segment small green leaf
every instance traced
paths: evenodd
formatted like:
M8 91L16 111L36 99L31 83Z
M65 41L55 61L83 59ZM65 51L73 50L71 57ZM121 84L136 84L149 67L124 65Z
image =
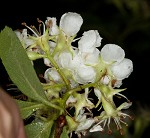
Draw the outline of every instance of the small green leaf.
M41 103L34 102L30 102L26 101L16 100L16 102L18 105L19 106L22 118L24 119L28 117L35 111L44 107L45 105Z
M61 138L69 138L66 127L65 125L63 128L63 131L60 137Z
M49 138L50 137L51 129L53 125L54 122L52 121L48 121L50 122L34 122L25 126L25 130L27 134L27 137L30 138Z
M0 35L0 56L7 72L9 76L14 83L18 87L20 91L29 97L35 100L39 101L43 101L46 99L47 99L44 93L43 89L35 71L28 57L26 52L18 38L15 33L12 29L6 26L1 32Z

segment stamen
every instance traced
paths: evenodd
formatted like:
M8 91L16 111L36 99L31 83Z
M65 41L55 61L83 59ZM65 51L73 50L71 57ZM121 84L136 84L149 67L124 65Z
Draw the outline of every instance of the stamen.
M36 35L36 37L39 37L39 35L30 27L24 22L21 24L24 25L26 27Z
M37 32L35 33L39 35L37 36L41 36L41 34L36 28L34 25L31 25L31 28L35 31L33 32Z
M128 117L132 120L134 120L134 117L124 113L120 113L120 116L121 114L124 118Z
M121 129L119 130L121 135L124 135L124 133L123 129Z
M41 26L43 25L39 24L39 30L40 36L42 34L41 30Z
M80 39L81 37L75 39L71 42L74 42Z
M126 125L127 127L128 125L128 124L122 120L120 118L119 121Z
M122 128L119 121L118 117L115 117L114 120L116 124L117 128L117 130L123 129Z
M107 119L104 120L103 129L105 127L107 120Z
M52 20L48 20L46 26L47 28L51 28L53 23Z
M110 135L111 133L112 135L112 130L110 128L107 133Z
M110 120L111 118L109 116L107 125L109 130L110 130Z
M117 130L119 130L119 127L114 117L114 121L117 127Z
M99 112L101 110L103 106L102 107L102 104L98 110ZM99 103L95 106L97 107L99 104Z
M90 113L84 113L87 115L93 116L93 114L91 110L89 108L85 107L89 112Z
M37 21L41 24L42 22L43 28L43 34L44 34L46 29L45 26L44 22L42 21L38 18L37 17Z

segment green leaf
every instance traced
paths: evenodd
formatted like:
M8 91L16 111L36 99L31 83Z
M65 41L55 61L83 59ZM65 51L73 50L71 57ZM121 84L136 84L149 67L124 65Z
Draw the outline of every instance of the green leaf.
M45 105L41 103L34 102L30 102L26 101L16 100L16 102L18 105L19 106L22 118L24 119L28 117L35 111L39 109L44 108Z
M51 128L52 128L54 122L52 121L48 121L50 122L34 122L30 124L25 126L25 130L27 134L27 137L30 138L49 138L51 132Z
M61 138L69 138L66 127L65 125L63 128L63 131L60 137Z
M35 100L40 101L44 101L44 99L47 99L44 93L42 86L32 65L31 62L28 57L26 52L18 38L15 33L12 29L6 26L1 32L0 35L0 56L7 72L12 81L15 83L22 93Z

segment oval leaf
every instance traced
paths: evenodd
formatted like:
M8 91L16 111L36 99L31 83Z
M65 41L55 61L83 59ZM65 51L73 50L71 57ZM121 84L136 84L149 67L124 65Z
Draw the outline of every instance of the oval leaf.
M22 118L24 119L28 117L34 112L39 109L43 108L45 105L40 103L32 102L17 100L16 101L16 102L18 105L19 106Z
M48 121L50 122L34 122L30 124L25 126L25 128L28 138L49 138L51 131L51 129L53 125L53 121Z
M46 97L43 91L43 89L38 77L28 57L26 52L18 38L15 33L12 29L6 26L1 32L0 35L0 56L4 65L5 68L9 76L13 82L19 89L20 91L29 97L35 100L40 101L42 101L47 98Z

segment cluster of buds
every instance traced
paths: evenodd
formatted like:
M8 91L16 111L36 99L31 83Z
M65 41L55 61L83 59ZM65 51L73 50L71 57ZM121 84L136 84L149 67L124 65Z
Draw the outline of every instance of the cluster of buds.
M110 124L113 119L118 129L122 134L122 123L126 125L128 124L123 120L127 117L131 118L132 117L121 110L129 108L132 104L127 98L127 97L120 93L127 89L118 89L122 85L122 81L130 75L133 70L133 64L131 60L125 57L125 53L123 49L119 46L115 44L106 44L101 49L101 44L102 38L97 30L93 30L85 31L82 36L77 38L77 34L79 31L83 23L83 20L79 13L72 12L67 12L61 16L60 22L57 26L57 21L55 17L47 17L46 21L44 22L38 19L39 24L43 26L43 31L37 29L33 26L29 27L26 23L22 23L27 27L21 31L15 30L18 37L26 51L29 58L34 65L33 61L39 59L43 59L44 64L47 68L43 75L44 80L45 78L45 83L42 83L45 94L49 100L51 102L55 103L63 109L56 113L58 116L65 115L67 130L70 137L73 132L80 137L88 132L104 131L106 124L107 126L108 132L111 132ZM113 99L115 95L125 98L126 102L124 102L117 107ZM97 108L99 115L95 115L92 111ZM89 94L95 96L96 100L94 98L90 98ZM30 30L30 33L27 31Z

